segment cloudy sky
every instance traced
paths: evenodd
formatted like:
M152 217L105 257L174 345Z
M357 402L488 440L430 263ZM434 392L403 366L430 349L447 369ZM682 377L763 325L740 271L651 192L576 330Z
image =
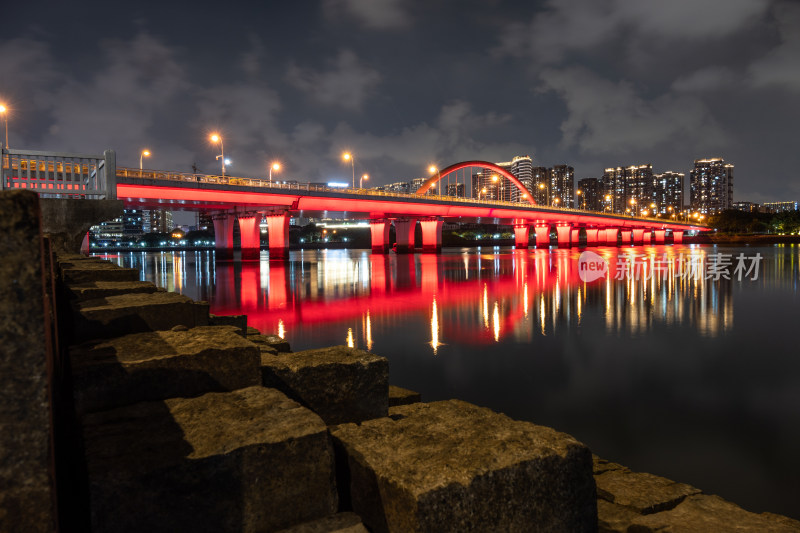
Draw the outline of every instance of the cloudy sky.
M329 0L249 3L196 1L189 4L144 0L123 5L91 0L84 2L19 2L4 4L0 42L0 97L11 109L9 128L12 148L98 152L109 147L117 151L118 165L136 167L143 147L153 151L147 167L183 171L218 172L215 147L208 142L209 132L221 131L232 175L263 176L271 159L284 163L283 177L305 181L350 180L350 169L339 158L346 148L355 154L356 174L370 173L373 185L422 176L430 162L442 166L468 159L503 161L528 153L541 166L567 163L575 167L577 178L599 177L606 166L652 163L655 171L689 171L695 158L720 156L735 165L735 200L800 200L800 135L800 2L788 0L594 0L505 1Z

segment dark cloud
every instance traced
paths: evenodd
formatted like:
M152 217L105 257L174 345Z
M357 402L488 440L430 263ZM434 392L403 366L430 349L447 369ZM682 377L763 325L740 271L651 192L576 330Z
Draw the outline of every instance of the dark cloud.
M380 74L375 70L365 66L361 63L355 53L350 50L342 50L330 64L328 70L322 71L312 68L303 68L293 64L289 67L286 78L289 83L306 93L321 104L336 106L351 110L357 110L361 109L366 99L379 83L381 79Z
M323 8L329 17L349 16L354 18L366 28L379 30L404 28L411 24L411 19L406 10L403 0L323 0Z

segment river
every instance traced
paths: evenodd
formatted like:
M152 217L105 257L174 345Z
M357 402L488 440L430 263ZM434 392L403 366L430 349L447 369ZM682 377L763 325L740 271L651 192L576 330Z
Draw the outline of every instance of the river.
M366 349L389 358L391 383L421 392L425 401L458 398L569 433L606 459L693 485L756 512L771 511L800 519L800 364L797 347L800 245L731 247L680 245L579 250L514 250L510 248L445 249L442 254L374 255L365 250L292 251L287 263L269 262L265 251L260 261L215 262L213 252L134 252L108 256L121 265L141 269L143 279L210 304L214 314L247 314L249 326L286 337L294 351L342 343Z

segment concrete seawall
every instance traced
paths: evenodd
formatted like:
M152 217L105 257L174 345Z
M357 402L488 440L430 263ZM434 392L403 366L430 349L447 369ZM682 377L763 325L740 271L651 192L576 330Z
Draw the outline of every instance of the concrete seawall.
M426 531L732 531L800 531L800 522L768 513L756 514L693 487L602 460L569 435L458 400L424 403L417 393L391 385L390 361L376 354L339 345L294 353L284 339L247 326L247 316L219 317L209 314L207 305L139 281L138 272L97 259L49 252L49 241L41 238L35 195L0 194L0 220L6 221L5 268L0 284L3 299L0 426L0 531L243 531L339 532Z

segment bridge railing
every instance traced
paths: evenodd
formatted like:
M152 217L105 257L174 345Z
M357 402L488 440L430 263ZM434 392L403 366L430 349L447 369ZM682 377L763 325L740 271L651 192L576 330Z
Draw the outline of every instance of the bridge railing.
M201 183L208 183L302 191L336 192L353 194L410 199L419 199L421 195L389 191L380 191L375 189L331 187L309 183L270 181L266 179L254 178L245 178L194 173L169 172L154 170L144 170L119 167L116 176L125 177ZM699 225L695 222L676 220L654 217L641 217L625 214L619 214L575 208L558 206L536 206L545 209L561 212L590 215L606 215L633 220L645 220L657 223L689 223ZM489 204L507 207L519 208L530 207L526 203L501 200L491 200L431 194L427 193L422 198L450 202L485 205Z
M0 174L0 190L15 189L24 189L39 193L43 197L98 199L116 199L116 159L114 150L107 150L101 155L77 154L73 153L10 149L2 147L2 168Z

